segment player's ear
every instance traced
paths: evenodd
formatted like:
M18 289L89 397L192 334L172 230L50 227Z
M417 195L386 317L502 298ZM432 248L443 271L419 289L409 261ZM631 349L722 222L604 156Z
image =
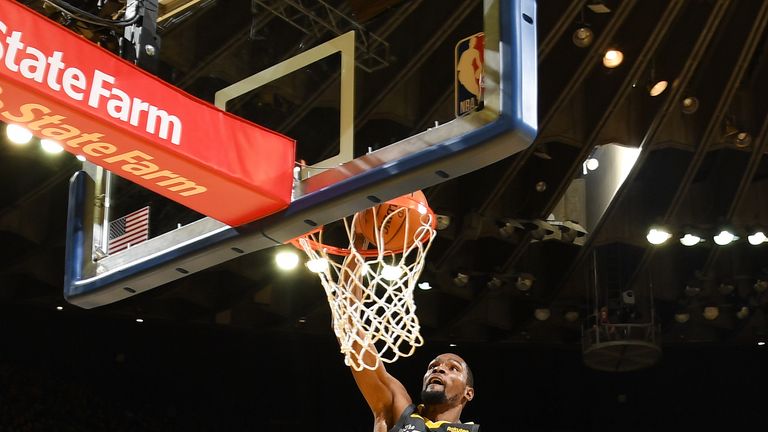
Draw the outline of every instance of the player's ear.
M467 401L467 402L471 401L474 397L475 392L473 387L469 386L466 386L464 396Z

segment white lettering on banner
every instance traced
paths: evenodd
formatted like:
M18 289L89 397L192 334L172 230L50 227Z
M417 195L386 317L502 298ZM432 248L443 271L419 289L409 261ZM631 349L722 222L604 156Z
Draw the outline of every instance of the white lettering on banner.
M73 66L68 67L64 60L64 53L56 50L47 55L33 46L25 45L22 32L12 31L8 36L8 26L0 20L0 32L5 38L0 37L0 65L4 66L8 71L19 74L25 78L46 85L55 92L63 91L68 97L76 101L86 100L89 106L101 110L111 117L136 127L142 127L147 132L176 145L180 145L182 134L182 122L177 116L146 101L130 95L116 85L118 79L95 68L90 81L84 72Z

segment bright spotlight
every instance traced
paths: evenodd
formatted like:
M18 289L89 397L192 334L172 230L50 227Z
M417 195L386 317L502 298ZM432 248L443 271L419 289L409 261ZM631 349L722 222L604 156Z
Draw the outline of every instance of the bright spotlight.
M734 234L726 230L723 230L713 238L716 244L722 246L726 245L738 239Z
M299 262L299 258L298 254L294 251L283 250L279 252L275 255L275 261L278 267L282 270L293 270L298 266Z
M61 153L64 149L59 143L53 140L45 139L41 139L40 143L43 150L48 153L55 154Z
M654 245L660 245L664 243L671 238L672 234L665 230L661 228L651 228L648 233L646 237L647 241Z
M696 235L690 233L686 233L683 237L679 239L680 243L685 246L693 246L701 242L702 238Z
M6 135L11 143L21 145L29 143L33 137L32 132L25 128L21 126L14 124L8 124L6 127Z
M757 232L753 234L748 236L748 240L751 245L758 245L767 241L768 241L768 237L761 231Z
M307 261L306 265L309 270L314 273L322 273L329 269L329 264L327 260L323 258L317 258L319 259L314 259Z
M623 53L620 51L615 49L611 49L606 52L602 60L603 64L606 68L615 68L619 66L623 61Z
M391 281L395 281L399 279L403 274L403 270L399 266L395 266L384 264L381 270L381 277L386 280Z
M655 83L650 87L649 91L649 95L653 97L659 96L661 94L665 91L668 85L668 81L664 80L660 80Z

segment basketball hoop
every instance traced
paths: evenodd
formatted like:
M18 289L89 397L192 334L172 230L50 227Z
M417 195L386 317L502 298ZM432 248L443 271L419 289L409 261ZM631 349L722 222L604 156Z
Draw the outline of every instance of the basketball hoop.
M334 331L347 365L357 370L377 368L380 361L391 363L399 358L412 355L417 347L423 345L413 294L424 265L426 254L435 236L436 216L427 204L424 194L418 191L362 211L342 220L349 243L347 249L322 243L324 226L290 241L293 245L305 251L308 257L307 267L318 275L325 290L331 311Z

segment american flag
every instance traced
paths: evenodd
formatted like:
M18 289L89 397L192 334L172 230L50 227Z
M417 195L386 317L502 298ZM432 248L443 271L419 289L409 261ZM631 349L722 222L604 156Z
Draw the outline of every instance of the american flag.
M109 254L113 254L128 248L130 246L134 246L147 240L149 232L149 206L143 208L109 223L109 240L107 250Z

